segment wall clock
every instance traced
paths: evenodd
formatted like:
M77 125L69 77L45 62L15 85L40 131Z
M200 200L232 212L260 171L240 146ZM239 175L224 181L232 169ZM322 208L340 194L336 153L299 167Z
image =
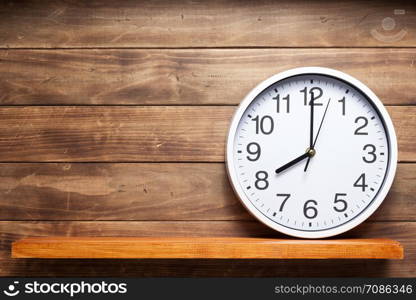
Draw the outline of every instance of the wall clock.
M232 120L228 135L226 154L226 161L229 178L235 192L246 208L259 220L273 229L292 236L306 238L322 238L342 233L358 225L370 216L383 201L393 181L397 163L397 143L394 128L388 113L382 103L372 91L358 80L344 73L332 69L316 67L308 67L289 70L273 76L261 83L250 92L241 103Z

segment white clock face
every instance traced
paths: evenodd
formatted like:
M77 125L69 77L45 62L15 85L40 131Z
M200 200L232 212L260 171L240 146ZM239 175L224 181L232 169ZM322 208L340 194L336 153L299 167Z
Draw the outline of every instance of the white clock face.
M227 145L227 165L229 176L235 191L249 211L261 221L274 229L293 236L311 238L327 237L343 232L357 225L370 216L383 200L393 180L397 158L397 150L396 139L391 121L384 107L374 94L361 83L346 74L333 70L321 68L301 68L279 74L265 81L250 93L240 106L232 122Z

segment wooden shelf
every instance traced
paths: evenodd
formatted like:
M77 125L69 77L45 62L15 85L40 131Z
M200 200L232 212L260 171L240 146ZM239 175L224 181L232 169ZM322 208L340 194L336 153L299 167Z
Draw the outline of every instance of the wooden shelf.
M275 239L265 238L228 238L220 237L198 238L162 237L158 238L138 237L32 237L19 240L12 244L12 258L77 258L84 259L88 258L153 259L253 259L403 259L403 249L399 242L388 239L354 239L320 240Z

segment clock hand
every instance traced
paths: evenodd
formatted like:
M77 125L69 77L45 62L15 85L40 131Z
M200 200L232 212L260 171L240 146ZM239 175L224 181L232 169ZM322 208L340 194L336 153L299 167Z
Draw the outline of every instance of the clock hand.
M309 149L309 147L306 152L298 157L287 163L279 168L275 170L276 174L280 173L306 158L309 158L315 154L315 152L313 149Z
M314 129L313 131L314 119L314 96L312 92L311 94L310 107L310 146L305 153L291 161L279 168L275 171L277 174L285 170L290 167L306 158L308 158L308 162L315 153L314 146L313 135ZM319 130L318 133L319 135Z
M314 102L313 104L314 97L313 93L311 93L310 108L310 141L309 145L310 144L309 148L312 149L313 149L313 134L314 116Z
M311 149L314 149L316 142L321 130L326 114L331 100L331 98L329 98L328 102L325 109L324 114L321 120L320 126L319 126L317 134L313 143ZM304 171L305 173L307 169L310 161L311 155L308 159L304 169Z

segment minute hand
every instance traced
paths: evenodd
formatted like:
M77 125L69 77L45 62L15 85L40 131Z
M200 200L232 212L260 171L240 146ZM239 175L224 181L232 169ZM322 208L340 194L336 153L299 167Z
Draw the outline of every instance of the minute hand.
M331 98L329 98L328 102L325 109L324 114L321 120L320 125L318 129L318 131L314 141L312 145L312 149L314 149L316 142L321 130L326 114L331 100ZM309 157L305 166L304 171L305 173L307 169L310 161L311 157Z
M311 95L310 108L310 143L309 149L313 149L313 141L314 123L314 99L315 101L313 92Z

